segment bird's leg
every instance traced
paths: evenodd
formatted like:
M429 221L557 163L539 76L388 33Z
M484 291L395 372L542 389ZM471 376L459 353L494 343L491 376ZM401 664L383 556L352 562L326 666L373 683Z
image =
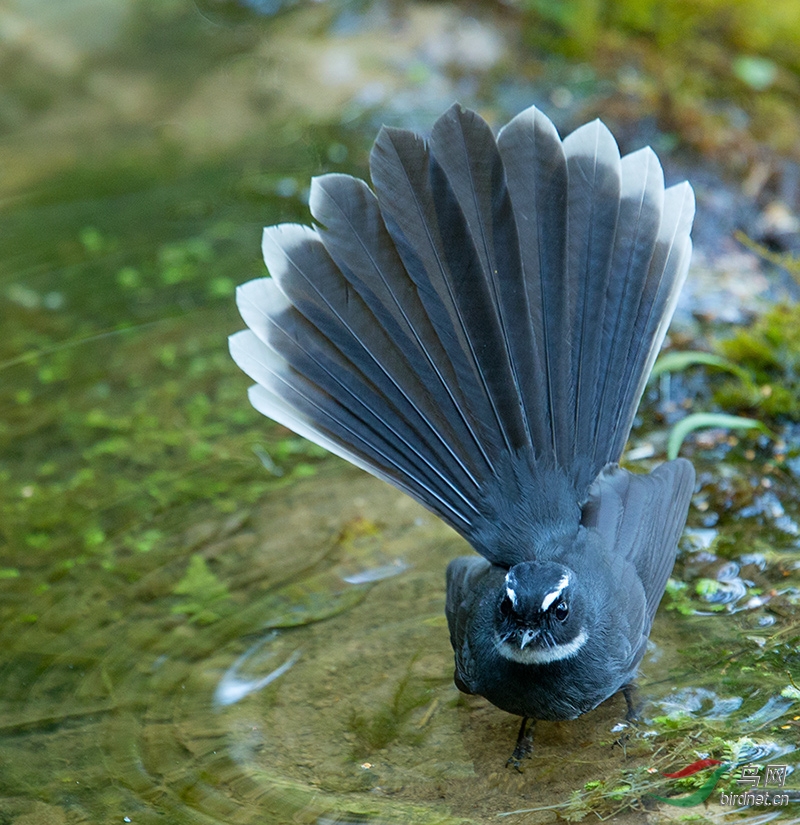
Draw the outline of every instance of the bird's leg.
M638 712L640 708L640 704L637 700L637 690L635 685L632 683L625 685L622 689L622 693L626 703L627 709L625 718L628 723L635 725L638 723ZM617 746L621 747L624 757L627 757L627 743L630 738L630 734L626 733L621 733L620 737L612 743L612 749Z
M506 765L514 767L517 771L521 772L521 761L532 753L533 745L533 736L535 729L536 720L528 717L523 717L518 734L514 751L507 761ZM530 727L527 726L530 720Z
M627 709L625 718L627 722L634 724L638 723L638 713L641 708L641 704L638 700L636 687L632 682L621 689L626 703Z

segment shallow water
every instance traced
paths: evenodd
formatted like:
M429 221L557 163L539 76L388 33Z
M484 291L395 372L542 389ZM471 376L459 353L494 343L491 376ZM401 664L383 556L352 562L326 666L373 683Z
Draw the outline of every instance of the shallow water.
M303 194L310 174L343 170L362 174L377 119L425 122L455 96L474 103L505 45L503 23L424 6L402 26L385 10L335 14L317 8L268 19L211 1L198 6L76 3L73 16L51 20L33 16L38 4L19 2L12 12L30 26L7 97L0 156L9 171L2 186L0 248L0 810L3 823L32 823L546 822L595 814L622 822L665 821L686 813L653 800L682 786L661 776L703 757L796 767L800 711L798 483L792 467L800 448L720 438L698 438L685 448L701 470L689 530L642 669L640 725L624 727L621 696L573 723L538 725L535 753L521 774L505 769L518 720L455 690L443 605L445 564L468 548L456 535L407 498L262 419L246 406L246 382L227 357L224 336L240 327L232 299L233 285L263 273L257 256L260 226L280 220L307 220ZM391 31L410 49L429 28L440 51L418 47L390 107L377 92L390 75L355 76L345 57ZM651 390L631 447L658 458L677 402L702 403L704 388L681 378ZM309 94L291 55L322 52L343 86L362 84L357 104L331 114L333 92ZM800 800L780 812L755 809L724 817L717 790L698 816L717 821L763 816L800 817ZM455 73L445 53L472 39L483 46ZM501 83L498 109L513 108L521 93ZM107 38L93 37L86 18L106 27ZM43 53L61 55L62 63L43 63ZM785 786L800 793L796 769ZM308 36L311 21L329 38Z

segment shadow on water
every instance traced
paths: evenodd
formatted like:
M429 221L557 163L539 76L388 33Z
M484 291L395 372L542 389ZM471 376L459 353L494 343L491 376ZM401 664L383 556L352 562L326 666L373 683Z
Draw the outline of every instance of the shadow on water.
M626 725L620 696L573 723L539 724L535 753L521 775L503 767L517 730L515 719L455 689L444 612L444 568L466 545L412 501L257 416L246 404L246 380L230 363L224 337L241 326L232 301L234 285L262 274L257 252L261 225L307 218L304 196L309 176L324 171L364 172L367 149L380 115L366 94L357 111L289 119L270 82L255 98L261 117L231 138L190 133L193 113L214 102L225 111L214 124L222 129L242 88L219 81L270 68L270 51L296 42L311 18L261 20L234 4L209 2L170 14L133 1L112 22L128 35L114 53L32 24L7 96L18 103L18 122L6 110L0 153L10 170L0 201L0 686L0 818L7 823L356 823L545 822L596 815L622 822L665 821L700 810L700 820L766 822L767 810L727 815L716 792L702 808L671 808L653 798L700 788L709 772L669 781L664 776L702 758L796 767L800 704L797 448L710 436L691 445L701 478L679 564L658 618L641 679L643 707L639 726ZM675 396L709 393L706 380L688 377L650 391L632 443L636 455L659 457ZM436 54L416 68L423 112L458 94L470 103L469 72L439 73ZM451 49L475 36L475 20L453 34L451 10L439 40ZM43 65L39 49L61 43L64 65ZM112 97L125 110L111 129L105 115ZM487 38L482 57L490 71L499 40ZM173 122L168 114L191 84L192 96ZM356 13L336 18L341 31L358 26ZM135 77L158 97L135 98ZM73 110L89 123L80 128L63 117ZM733 769L718 788L737 787ZM413 98L397 97L391 118ZM796 770L785 785L800 793Z

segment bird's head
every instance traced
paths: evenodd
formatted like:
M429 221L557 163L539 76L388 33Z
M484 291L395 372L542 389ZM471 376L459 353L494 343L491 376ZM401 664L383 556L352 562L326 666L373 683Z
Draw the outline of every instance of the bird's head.
M583 647L589 637L584 621L585 608L580 584L575 573L563 565L551 562L526 561L516 565L509 570L497 599L495 618L495 643L502 657L524 664L545 664L573 657Z

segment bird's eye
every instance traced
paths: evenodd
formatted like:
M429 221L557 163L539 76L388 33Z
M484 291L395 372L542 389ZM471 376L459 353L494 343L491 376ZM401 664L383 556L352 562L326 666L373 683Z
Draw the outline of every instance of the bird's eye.
M554 614L557 620L561 622L565 621L569 613L569 607L565 601L560 601L555 608Z
M501 614L505 617L509 616L512 613L513 609L511 601L509 597L505 596L502 600L500 604L500 610Z

